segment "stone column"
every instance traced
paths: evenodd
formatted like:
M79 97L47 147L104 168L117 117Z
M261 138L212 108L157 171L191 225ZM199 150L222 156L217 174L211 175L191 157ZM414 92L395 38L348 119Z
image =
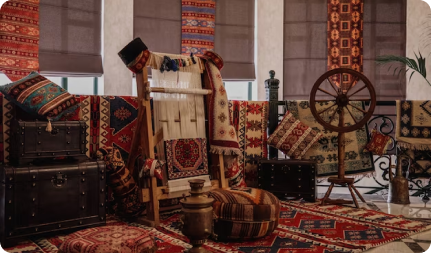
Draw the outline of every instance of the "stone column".
M104 88L103 95L121 95L123 96L132 95L132 72L128 70L118 55L118 52L133 39L133 1L129 0L104 0L104 7L103 5L104 14L103 27L104 31L103 38L103 46Z
M426 60L426 68L429 73L431 70L431 45L428 44L431 40L431 20L430 16L431 12L430 6L425 2L421 0L407 0L407 22L406 27L407 34L406 53L408 58L416 59L415 55L420 51L422 55ZM429 100L431 97L431 87L419 73L415 73L409 82L410 70L407 75L406 83L406 98L409 100ZM427 75L428 80L431 80L431 76Z
M281 85L278 91L278 99L283 100L283 60L284 56L283 51L284 46L283 42L284 34L284 0L257 0L257 58L256 65L257 87L257 94L258 92L257 100L261 101L266 100L265 81L268 77L268 73L270 70L274 70Z

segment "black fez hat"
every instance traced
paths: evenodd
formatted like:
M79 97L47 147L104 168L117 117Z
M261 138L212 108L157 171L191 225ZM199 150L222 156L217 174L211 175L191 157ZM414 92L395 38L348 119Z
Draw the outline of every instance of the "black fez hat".
M145 66L146 61L148 60L149 52L147 47L139 37L133 40L124 47L118 54L122 60L126 65L126 66L134 72L139 72L142 68L143 67L138 64Z

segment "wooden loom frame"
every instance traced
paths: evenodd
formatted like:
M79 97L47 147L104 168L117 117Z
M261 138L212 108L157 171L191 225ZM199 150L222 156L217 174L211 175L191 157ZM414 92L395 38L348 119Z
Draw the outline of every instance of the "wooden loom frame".
M138 115L135 134L134 133L130 155L128 159L127 166L133 176L134 167L140 146L143 158L155 158L154 147L158 143L163 139L163 132L157 130L153 135L152 126L152 121L150 95L151 92L166 93L172 93L162 88L150 88L150 84L148 80L148 72L147 68L143 68L143 72L136 75L138 98ZM189 193L189 191L179 191L171 194L166 186L157 186L157 181L156 177L151 177L144 180L147 187L141 189L140 194L140 201L147 203L147 218L139 218L138 222L151 227L155 227L160 224L159 211L159 201L167 199L179 198ZM211 187L204 188L205 191L220 188L227 188L228 184L225 177L223 155L219 154L219 169L218 180L211 180ZM184 94L191 93L192 89L185 89L182 91L177 91L173 93L182 93ZM203 93L209 95L213 91L202 89Z

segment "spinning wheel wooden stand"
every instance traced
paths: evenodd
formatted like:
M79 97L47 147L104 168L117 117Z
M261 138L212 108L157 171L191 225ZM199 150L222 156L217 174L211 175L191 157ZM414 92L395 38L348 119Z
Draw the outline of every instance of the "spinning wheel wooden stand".
M362 74L351 69L341 68L329 71L322 75L316 82L311 90L310 99L310 109L317 122L318 122L326 129L331 131L338 132L338 177L330 177L327 181L331 183L321 203L323 206L325 203L338 204L350 204L354 203L356 207L359 207L354 191L363 203L365 201L353 184L355 179L345 177L345 134L343 133L354 131L364 126L371 117L374 111L376 104L376 96L374 88L370 81ZM348 187L354 201L342 200L330 200L329 196L335 184ZM350 103L352 101L366 101L370 102L368 110L364 110ZM353 118L355 124L346 126L345 122L345 111ZM318 112L315 104L319 102L324 102L329 104L327 108ZM365 113L362 119L356 119L352 113L355 109ZM368 98L356 98L360 92L369 90ZM325 100L316 100L316 95L319 91L320 95L332 97L331 99ZM331 110L335 111L329 116L329 121L321 116ZM333 88L328 91L321 88L325 82ZM339 119L338 124L333 123L337 113ZM358 89L351 89L358 84ZM359 84L361 80L365 84ZM335 103L331 104L327 103L332 101Z

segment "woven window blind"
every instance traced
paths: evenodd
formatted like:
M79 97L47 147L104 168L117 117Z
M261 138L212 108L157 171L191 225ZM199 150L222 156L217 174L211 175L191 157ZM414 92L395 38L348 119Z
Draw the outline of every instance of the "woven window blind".
M376 89L377 96L377 100L388 101L388 100L405 99L406 95L406 77L402 76L398 77L393 75L393 69L398 65L393 65L394 67L388 71L389 65L377 66L375 62L376 57L382 55L393 55L406 56L406 0L364 0L364 56L363 60L364 64L364 75L368 77Z
M101 52L101 0L40 0L40 31L39 60L41 73L45 75L66 76L101 76L103 72Z
M181 0L134 0L134 37L140 37L150 50L154 52L160 52L174 54L181 54Z
M284 20L284 99L289 100L300 100L298 99L308 100L311 89L316 81L327 69L327 1L323 0L291 0L285 1Z
M255 0L216 0L216 15L215 38L215 52L221 55L224 61L224 67L221 72L224 80L255 80L254 48L255 30Z

